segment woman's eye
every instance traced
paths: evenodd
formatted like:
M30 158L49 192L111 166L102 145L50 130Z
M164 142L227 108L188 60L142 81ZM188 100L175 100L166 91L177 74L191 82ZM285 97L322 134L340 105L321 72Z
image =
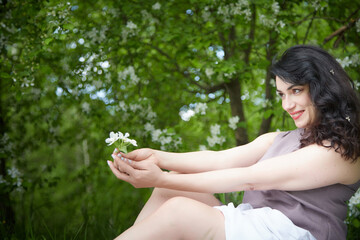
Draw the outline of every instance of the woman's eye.
M296 94L300 93L302 90L300 89L293 89L293 93Z
M284 95L283 93L279 92L277 92L277 95L282 98Z

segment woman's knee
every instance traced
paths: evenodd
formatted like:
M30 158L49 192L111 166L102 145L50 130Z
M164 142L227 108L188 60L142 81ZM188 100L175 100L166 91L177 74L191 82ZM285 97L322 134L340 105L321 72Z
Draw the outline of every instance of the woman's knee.
M181 196L177 196L172 198L171 198L164 203L161 208L166 212L171 214L174 218L174 219L178 219L182 215L187 215L192 209L196 209L197 205L199 202L193 199Z
M152 193L152 197L159 198L166 200L171 198L174 197L173 192L172 194L172 190L161 188L154 188L153 192Z
M189 201L191 201L190 199L185 197L180 196L176 196L167 200L161 207L161 208L163 211L171 213L172 216L176 215L180 212L181 214L181 210L180 209L188 208L189 206Z
M214 234L214 236L222 236L224 231L224 227L223 226L224 222L223 215L217 210L207 205L195 200L186 197L178 196L179 197L174 197L165 202L157 211L158 216L164 221L164 225L171 231L171 229L182 235L183 239L190 239L196 235L200 235L204 236L208 233ZM224 239L222 238L214 237L214 239ZM199 231L195 233L195 229ZM195 238L198 239L203 239L201 238Z

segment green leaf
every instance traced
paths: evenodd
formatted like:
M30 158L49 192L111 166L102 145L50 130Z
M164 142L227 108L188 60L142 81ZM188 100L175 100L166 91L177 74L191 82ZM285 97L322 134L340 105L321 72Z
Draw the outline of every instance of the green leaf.
M0 75L1 78L11 78L11 77L8 73L4 72L1 72Z
M268 110L264 113L264 118L266 119L270 117L273 113L273 110L270 109Z
M66 35L65 34L61 34L59 37L60 40L65 40L66 39Z
M54 39L52 38L48 38L44 40L44 43L47 45Z
M127 146L121 146L117 148L120 150L118 151L125 153L127 153Z
M354 227L359 228L360 226L360 221L358 219L354 219L352 222L353 226L356 226Z
M70 24L64 24L63 27L64 29L73 30L74 29L74 25L69 23Z

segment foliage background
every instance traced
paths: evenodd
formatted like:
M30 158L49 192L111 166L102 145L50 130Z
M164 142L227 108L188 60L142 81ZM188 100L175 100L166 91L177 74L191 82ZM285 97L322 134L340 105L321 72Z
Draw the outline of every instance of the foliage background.
M73 0L0 0L0 90L1 96L0 121L0 227L1 239L108 239L116 236L131 225L150 193L148 189L137 190L113 177L105 163L113 149L104 143L110 131L129 132L141 147L149 147L172 151L219 150L246 143L262 133L271 131L294 129L292 122L283 112L274 91L274 82L268 70L273 58L294 44L311 44L323 47L338 59L359 87L360 4L351 0L304 1L266 0L213 1L177 0L159 1L147 0L91 0L87 1ZM359 239L359 218L353 215L348 220L349 230L348 239ZM240 193L218 196L225 201L242 198Z

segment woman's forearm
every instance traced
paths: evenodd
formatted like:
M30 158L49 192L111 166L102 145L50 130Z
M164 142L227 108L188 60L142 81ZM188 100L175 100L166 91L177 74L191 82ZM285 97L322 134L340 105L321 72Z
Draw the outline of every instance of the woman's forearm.
M154 150L155 157L158 161L159 167L165 169L182 173L196 173L231 168L246 167L254 164L261 158L273 141L273 140L278 133L269 133L260 136L249 144L244 145L221 151L203 151L183 153L173 153Z
M246 183L240 175L245 175L246 168L237 168L235 169L226 169L207 172L188 174L174 174L164 173L156 187L172 189L177 190L194 192L213 193L220 193L238 191L247 190L251 189L251 185Z
M155 156L158 160L159 167L165 169L182 173L196 173L221 169L221 164L224 164L225 160L221 158L221 153L214 151L205 151L182 153L175 153L159 151L155 151ZM223 166L224 168L227 166Z

